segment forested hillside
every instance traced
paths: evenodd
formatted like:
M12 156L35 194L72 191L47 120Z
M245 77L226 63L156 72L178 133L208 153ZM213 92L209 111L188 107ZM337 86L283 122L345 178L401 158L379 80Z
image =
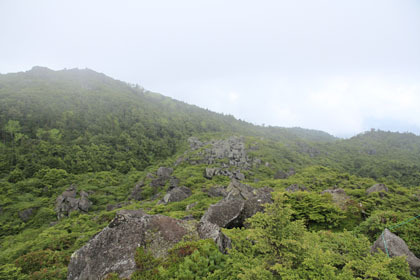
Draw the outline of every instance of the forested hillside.
M413 256L409 263L401 256L383 253L370 248L384 230L420 214L420 137L413 134L372 130L348 139L339 139L324 132L299 128L262 127L178 101L90 70L77 69L57 71L35 66L30 71L0 76L0 279L115 279L127 277L134 279L414 279L420 272L420 223L418 218L392 231L406 243ZM117 239L125 250L113 248ZM143 229L141 240L133 233ZM90 263L97 258L99 263Z

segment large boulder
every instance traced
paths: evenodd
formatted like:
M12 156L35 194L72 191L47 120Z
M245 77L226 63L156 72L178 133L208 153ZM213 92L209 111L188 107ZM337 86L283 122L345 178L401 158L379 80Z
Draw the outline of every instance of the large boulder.
M160 204L168 204L166 203L181 201L189 197L191 194L192 193L190 189L184 186L180 187L176 187L169 191L163 198L159 203Z
M147 215L141 210L121 210L106 228L96 235L84 246L72 254L68 269L68 279L76 280L93 279L101 279L110 273L117 273L120 278L128 278L136 269L136 264L134 259L136 248L140 247L144 247L156 257L162 257L166 255L168 250L185 236L190 234L197 236L197 232L193 226L187 222L164 216L158 215Z
M208 179L211 179L220 172L220 168L206 168L204 172L204 177Z
M159 169L157 171L157 175L158 177L169 178L173 172L173 169L172 168L164 167L159 167Z
M379 194L382 198L384 196L386 192L389 192L388 186L387 188L386 185L381 183L377 183L379 184L376 184L367 189L366 192L368 195L372 193L379 192Z
M88 198L89 194L82 190L79 194L80 198L77 198L77 191L75 186L72 185L60 195L56 198L56 205L55 209L57 214L58 219L68 216L71 212L76 211L88 212L89 209L92 204Z
M399 237L391 232L386 228L383 233L380 235L371 248L371 253L377 252L378 248L379 249L384 252L388 251L389 256L392 257L401 256L405 256L408 263L411 271L415 276L420 277L420 259L415 256L409 249L404 240ZM384 247L386 242L386 248Z
M222 233L221 228L231 228L244 226L244 221L256 213L264 210L264 204L272 202L271 196L272 188L267 188L255 189L247 185L241 183L233 179L231 183L227 189L228 193L226 197L217 203L210 206L201 219L198 228L198 232L201 238L210 238L214 240L221 252L225 252L230 246L231 242L229 238Z
M211 197L225 197L229 194L228 193L224 187L218 186L215 186L211 187L206 191L208 196Z

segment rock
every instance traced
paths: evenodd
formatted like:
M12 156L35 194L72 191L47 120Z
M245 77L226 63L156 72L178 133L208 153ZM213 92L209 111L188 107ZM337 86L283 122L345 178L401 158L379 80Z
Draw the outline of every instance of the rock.
M190 189L186 187L182 186L183 187L177 187L168 192L159 203L160 204L166 204L171 202L175 202L183 200L189 197L191 194L192 193Z
M234 175L234 178L238 180L243 180L245 179L245 175L244 174L240 172L236 172Z
M185 235L198 235L192 226L186 222L165 216L157 215L147 215L141 210L120 210L109 225L96 235L86 244L81 248L72 254L68 268L68 275L67 279L77 280L86 279L101 279L106 275L110 273L117 273L120 278L128 278L136 269L136 265L134 259L135 252L137 247L144 247L156 257L162 257L166 255L168 249L181 240Z
M255 189L247 185L241 183L235 180L233 180L227 189L228 193L226 197L217 203L210 206L200 220L198 228L198 232L201 238L210 238L215 241L220 251L224 253L231 245L231 241L227 236L222 233L221 228L225 228L242 227L245 220L260 211L263 211L263 204L272 202L270 193L274 190L267 188Z
M235 199L229 200L224 199L213 205L211 205L202 217L200 222L209 222L216 225L220 227L228 228L232 228L238 226L237 220L241 213L243 209L245 204L244 200L239 199Z
M159 169L157 171L157 175L158 177L169 178L172 173L173 173L173 169L171 168L163 167L159 167Z
M227 194L227 199L239 198L242 199L248 199L254 196L255 195L253 192L254 190L255 189L247 185L243 184L238 181L234 179L233 179L227 188L228 196Z
M288 192L307 191L309 190L304 186L302 186L297 184L293 184L291 185L285 189Z
M278 170L274 176L274 179L284 179L288 178L289 175L285 172L281 170Z
M368 195L375 192L379 192L380 197L384 197L385 194L384 193L389 191L388 187L385 186L385 184L379 183L378 183L367 189L366 192Z
M200 238L205 239L213 239L215 242L220 252L225 253L227 253L227 250L231 248L231 240L222 232L220 227L218 225L211 223L207 221L200 221L200 222L197 228Z
M139 181L134 187L130 195L129 199L133 199L134 200L139 201L145 198L142 196L143 186L144 188L144 183L143 181Z
M343 189L339 188L336 188L332 189L328 189L321 192L321 194L329 193L332 197L332 201L338 206L342 209L345 209L347 205L347 203L350 199L350 198Z
M166 177L159 177L154 179L153 179L150 184L151 187L156 188L162 187L166 185L167 179Z
M399 237L391 232L386 228L383 233L380 235L371 248L371 253L377 252L378 248L384 252L386 252L384 241L385 240L388 252L390 257L402 256L406 256L406 259L409 265L411 271L416 277L420 277L420 259L415 256L409 249L404 240Z
M213 177L213 176L217 175L217 174L220 170L220 168L206 168L204 173L204 177L208 179L212 179Z
M171 177L169 183L169 190L171 190L179 186L180 181L179 179L175 177Z
M292 176L296 174L296 171L292 168L291 167L287 173L288 177Z
M55 209L57 214L58 219L68 216L71 212L76 211L88 212L89 209L92 204L88 198L89 194L83 190L79 192L80 198L76 198L77 196L77 191L75 186L71 185L70 187L59 196L57 197L56 201L56 205Z
M186 207L186 211L188 211L195 207L197 204L197 202L193 202L193 203L187 205Z
M213 197L226 197L228 194L224 187L212 187L207 190L207 192L208 196Z
M271 195L272 189L267 188L267 189L260 190L256 196L249 199L245 201L244 207L238 219L237 223L243 226L246 219L251 217L257 213L260 212L264 211L264 204L271 203L273 202Z
M32 207L19 212L19 216L22 221L27 222L32 218L35 213L36 209Z

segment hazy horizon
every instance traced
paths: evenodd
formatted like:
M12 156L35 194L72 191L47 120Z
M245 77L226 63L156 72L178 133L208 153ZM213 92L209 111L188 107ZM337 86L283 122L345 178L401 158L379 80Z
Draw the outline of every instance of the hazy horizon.
M299 127L324 131L339 137L350 137L371 128L420 134L420 11L420 2L416 1L358 1L263 1L256 3L249 1L214 1L208 2L182 1L158 1L150 2L126 1L114 4L107 1L1 1L0 6L0 30L3 36L0 46L0 73L26 71L37 65L56 70L75 68L88 68L122 81L140 85L149 90L220 113L230 114L250 123L284 127Z

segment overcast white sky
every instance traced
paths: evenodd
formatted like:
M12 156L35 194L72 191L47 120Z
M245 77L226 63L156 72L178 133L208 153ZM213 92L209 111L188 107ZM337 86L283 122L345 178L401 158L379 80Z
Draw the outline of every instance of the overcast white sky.
M328 1L314 0L264 1L174 0L134 1L36 1L0 0L0 73L27 71L35 65L45 66L56 70L66 68L89 68L127 82L137 83L150 90L218 112L228 113L251 123L291 127L296 126L323 130L338 136L347 137L372 128L420 133L420 0L354 0Z

